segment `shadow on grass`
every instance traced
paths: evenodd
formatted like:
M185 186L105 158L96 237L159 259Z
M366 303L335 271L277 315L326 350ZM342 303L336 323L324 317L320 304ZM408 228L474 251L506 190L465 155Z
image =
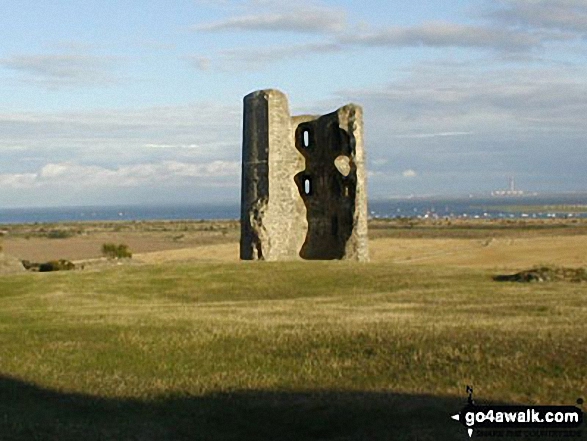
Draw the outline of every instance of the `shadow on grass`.
M0 376L0 440L102 440L343 440L468 440L464 427L449 418L461 408L465 399L386 393L329 391L306 392L241 391L194 397L190 396L165 398L148 401L125 399L108 399L80 394L62 393L46 389L8 377Z

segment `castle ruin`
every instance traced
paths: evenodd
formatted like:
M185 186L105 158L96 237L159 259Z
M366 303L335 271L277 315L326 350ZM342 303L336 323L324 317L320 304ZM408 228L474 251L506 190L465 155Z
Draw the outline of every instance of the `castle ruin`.
M244 260L260 260L275 261L300 259L318 260L339 259L368 261L367 205L363 135L362 108L351 103L331 113L320 116L290 116L287 97L280 91L270 89L253 92L244 98L243 156L242 165L240 258Z

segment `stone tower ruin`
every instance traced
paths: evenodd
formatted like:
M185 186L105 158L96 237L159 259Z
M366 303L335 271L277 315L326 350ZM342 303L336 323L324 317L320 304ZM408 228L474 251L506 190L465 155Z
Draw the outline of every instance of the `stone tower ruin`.
M244 260L266 260L271 261L304 259L325 260L330 259L368 261L367 206L363 136L362 107L350 103L331 113L320 116L290 116L287 97L280 91L270 89L253 92L244 98L243 156L242 165L240 258Z

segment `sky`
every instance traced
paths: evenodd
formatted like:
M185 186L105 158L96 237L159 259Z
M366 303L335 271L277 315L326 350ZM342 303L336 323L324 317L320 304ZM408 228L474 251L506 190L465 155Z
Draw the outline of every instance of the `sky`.
M0 6L0 207L130 204L231 203L239 202L242 135L242 97L256 89L277 88L288 94L292 114L325 114L351 102L363 106L369 198L376 199L413 195L451 196L506 188L508 176L515 176L518 189L541 192L587 192L587 0L447 0L439 1L309 0L289 1L263 0L3 0Z

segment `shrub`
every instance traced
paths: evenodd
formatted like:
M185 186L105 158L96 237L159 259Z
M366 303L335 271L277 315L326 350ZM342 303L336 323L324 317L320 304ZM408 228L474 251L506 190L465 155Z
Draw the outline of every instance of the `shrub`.
M39 272L59 271L66 270L71 270L75 269L75 265L70 261L63 259L58 260L46 262L39 265Z
M127 245L125 244L121 244L117 245L113 243L104 243L102 246L102 254L106 257L112 259L131 258L132 254Z
M27 260L21 260L22 264L25 269L30 271L47 272L56 271L71 270L75 270L75 265L71 261L63 259L41 263L37 263L31 262Z
M72 232L68 230L62 230L56 229L58 230L52 230L47 233L47 238L54 239L62 239L67 238L73 236Z
M576 268L554 267L543 266L532 268L532 269L509 275L499 275L493 276L493 280L498 281L523 282L549 282L556 281L587 282L587 270L584 268Z

